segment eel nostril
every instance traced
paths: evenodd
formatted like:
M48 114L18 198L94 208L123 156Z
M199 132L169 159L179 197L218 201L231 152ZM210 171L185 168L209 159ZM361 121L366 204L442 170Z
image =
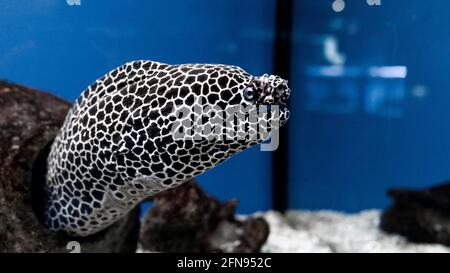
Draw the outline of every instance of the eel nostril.
M274 103L274 99L273 96L270 95L265 98L265 103L272 104Z

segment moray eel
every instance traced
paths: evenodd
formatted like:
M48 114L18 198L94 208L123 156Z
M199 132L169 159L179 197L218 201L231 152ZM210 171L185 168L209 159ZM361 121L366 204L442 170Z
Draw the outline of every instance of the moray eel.
M233 155L265 140L269 133L288 120L289 112L285 105L290 93L287 82L279 77L266 75L255 77L236 66L205 64L191 64L171 65L149 61L133 61L125 64L105 75L90 86L81 94L68 114L61 129L51 146L48 158L45 186L46 199L45 204L44 223L51 231L64 232L73 236L86 236L104 229L126 214L142 200L166 189L174 187L214 167ZM236 106L225 123L216 120L225 117L216 113L218 109L228 108ZM261 111L263 105L278 105L278 115L271 110ZM258 119L252 118L244 109L256 108ZM183 128L186 136L195 136L190 138L176 136ZM213 132L220 132L227 136L214 137ZM209 134L200 134L191 132L207 132L210 127ZM233 128L235 137L228 137ZM219 125L225 124L222 129ZM191 120L191 124L185 122Z

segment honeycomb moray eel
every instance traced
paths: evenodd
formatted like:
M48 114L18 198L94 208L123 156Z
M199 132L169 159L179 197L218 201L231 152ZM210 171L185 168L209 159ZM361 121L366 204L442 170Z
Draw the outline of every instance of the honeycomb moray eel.
M166 189L177 186L223 162L232 155L264 141L275 126L261 126L265 123L282 125L288 120L289 112L285 105L290 93L287 81L273 75L253 76L236 66L209 64L187 64L171 65L150 61L134 61L125 64L107 74L95 82L82 93L69 112L61 129L51 146L47 162L45 192L44 223L51 231L64 232L73 236L86 236L104 229L126 214L142 200ZM236 130L235 134L254 132L257 137L209 137L204 135L200 138L177 137L173 128L182 128L182 118L191 120L191 128L184 125L187 133L195 125L200 127L201 131L207 128L217 128L213 110L240 106L238 112L253 107L260 110L262 105L279 105L277 115L272 111L258 111L257 120L248 116L240 121L234 117L231 122Z

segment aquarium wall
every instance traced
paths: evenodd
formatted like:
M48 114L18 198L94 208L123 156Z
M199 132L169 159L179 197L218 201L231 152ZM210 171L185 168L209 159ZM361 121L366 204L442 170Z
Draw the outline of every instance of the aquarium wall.
M0 75L8 80L46 90L71 101L77 98L80 93L95 80L125 62L142 59L171 63L218 63L238 65L255 75L270 73L272 69L273 42L275 23L275 0L258 0L242 1L238 0L216 1L191 0L147 1L138 0L124 1L109 0L89 1L72 1L70 6L66 0L57 1L39 0L33 1L1 1L0 6ZM240 203L239 210L247 213L271 208L271 153L261 153L257 146L240 154L197 179L212 194L224 199L236 198L246 201Z
M286 133L285 153L261 152L259 145L243 152L198 178L209 193L222 199L240 199L238 212L247 213L274 208L274 194L284 201L288 209L330 209L352 212L372 208L383 208L389 203L385 191L393 186L424 187L450 179L450 127L447 121L450 116L450 83L447 75L450 70L450 21L446 18L450 3L439 1L403 0L293 1L289 14L280 14L276 0L178 1L122 1L106 0L86 1L17 0L0 2L0 75L7 80L42 89L72 101L97 78L127 61L142 59L171 63L220 63L237 65L256 75L273 72L277 62L276 41L281 31L290 45L290 65L285 69L293 92L290 101L291 116ZM284 164L287 178L273 177L274 159ZM285 16L292 19L290 28L277 28L277 19ZM273 191L278 184L286 184L285 192Z
M364 209L384 207L388 205L386 190L392 187L423 187L446 181L450 178L449 157L450 148L449 135L450 99L448 75L450 68L450 51L448 46L450 37L450 22L446 19L450 3L443 1L362 1L345 1L345 6L327 1L294 1L294 19L292 35L292 57L291 84L294 91L291 102L292 116L289 125L289 207L294 208L343 210L352 212Z

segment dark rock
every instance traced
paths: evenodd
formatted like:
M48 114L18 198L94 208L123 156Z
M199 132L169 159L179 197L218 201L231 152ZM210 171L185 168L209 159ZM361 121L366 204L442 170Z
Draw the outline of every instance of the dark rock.
M244 220L238 220L235 216L236 200L221 203L217 199L210 197L192 180L180 186L160 193L153 199L154 205L149 211L145 218L141 231L140 242L144 250L162 252L258 252L267 239L269 232L269 226L263 218L248 218Z
M404 236L409 240L413 242L430 243L437 243L450 246L450 183L422 190L392 189L388 193L393 200L393 206L387 209L382 215L380 223L380 227L385 231L391 233L396 233Z
M17 85L0 81L0 243L0 252L69 252L66 248L68 242L75 240L81 244L81 252L135 252L139 231L139 212L137 208L126 217L100 233L84 238L72 238L47 231L36 215L42 214L41 200L43 177L45 173L45 160L49 145L54 138L63 122L66 114L71 104L47 93Z

